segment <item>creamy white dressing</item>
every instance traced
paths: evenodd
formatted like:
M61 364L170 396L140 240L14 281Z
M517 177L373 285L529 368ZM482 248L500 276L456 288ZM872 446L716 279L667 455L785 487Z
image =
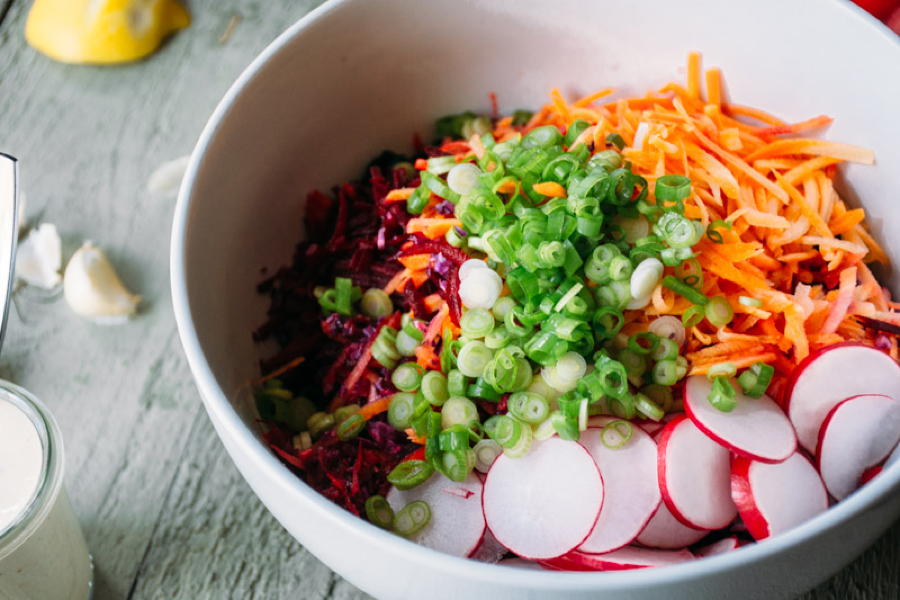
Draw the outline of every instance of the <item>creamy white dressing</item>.
M8 401L0 398L0 531L4 530L14 523L27 508L36 493L43 470L44 457L42 444L36 428L28 416L20 409Z

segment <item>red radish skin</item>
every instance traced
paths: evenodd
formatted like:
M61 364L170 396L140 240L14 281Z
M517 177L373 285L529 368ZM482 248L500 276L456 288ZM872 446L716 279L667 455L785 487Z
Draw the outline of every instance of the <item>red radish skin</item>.
M609 552L631 543L639 534L657 509L661 501L656 472L657 445L640 427L633 427L631 437L623 447L616 449L607 448L601 441L601 428L616 419L607 418L595 421L599 428L590 428L582 433L580 442L589 452L600 470L604 485L604 502L592 534L577 549L582 552L599 554Z
M603 482L599 470L587 450L579 444L556 437L534 443L530 452L521 458L511 458L503 454L498 457L487 474L482 501L485 519L490 530L500 543L519 556L535 560L553 558L567 553L582 544L593 529L603 504Z
M574 551L560 557L544 561L545 566L559 570L580 571L605 571L628 570L653 567L662 567L686 562L695 558L693 554L685 549L675 551L650 549L628 546L606 554L591 554Z
M861 476L858 485L861 486L867 483L873 479L883 471L885 465L877 465L865 470Z
M739 513L749 533L758 541L791 529L828 508L828 499L824 484L812 464L798 451L784 462L776 464L768 464L737 456L732 458L731 493Z
M498 563L509 552L493 535L489 529L485 529L482 539L477 547L468 557L479 562Z
M685 386L684 407L687 414L698 428L713 440L734 453L760 461L775 463L786 459L796 451L797 441L793 426L783 411L772 399L765 395L758 398L749 397L738 391L736 396L737 406L730 412L720 411L709 403L708 398L713 383L704 375L695 375L688 379Z
M849 398L836 405L829 413L821 427L818 444L817 465L828 492L837 500L844 499L857 489L867 469L880 465L890 454L900 441L900 402L891 397L880 395L861 395Z
M663 501L676 519L688 527L713 530L725 527L733 520L737 512L731 497L729 480L730 476L729 452L709 438L695 426L690 419L683 415L666 424L658 440L658 458L657 465L658 479Z
M884 394L895 398L900 397L900 368L890 356L874 348L853 342L847 342L826 347L809 355L794 371L785 393L788 400L788 415L795 428L800 445L810 452L815 452L821 425L834 406L843 400L852 396L864 394Z
M636 539L637 543L647 547L661 549L678 549L693 545L705 537L710 532L707 530L697 529L686 526L675 518L671 513L665 503L660 503L659 508Z
M485 522L481 507L483 488L481 481L472 474L464 482L454 482L436 474L423 484L403 492L393 487L385 497L395 512L414 500L422 500L429 504L432 515L430 522L419 532L409 538L422 545L456 556L468 557L477 549L485 533ZM472 492L471 496L465 497L456 493L445 493L447 488L458 489L463 488Z
M697 549L695 553L698 558L703 557L707 557L715 555L722 554L735 550L740 547L740 542L736 536L730 536L717 541Z

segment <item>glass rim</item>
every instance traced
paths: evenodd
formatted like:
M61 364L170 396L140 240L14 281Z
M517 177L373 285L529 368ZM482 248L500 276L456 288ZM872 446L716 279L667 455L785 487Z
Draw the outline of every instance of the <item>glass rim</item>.
M52 506L52 501L59 492L62 479L62 439L58 426L46 406L32 394L23 388L0 378L0 401L7 401L23 412L35 427L42 446L43 454L42 469L37 486L24 510L8 525L0 531L0 559L17 548L44 519Z

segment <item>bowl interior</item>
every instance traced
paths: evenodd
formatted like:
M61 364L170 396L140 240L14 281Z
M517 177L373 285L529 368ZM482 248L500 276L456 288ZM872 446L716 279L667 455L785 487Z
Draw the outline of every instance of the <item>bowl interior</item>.
M183 334L196 335L199 351L191 360L208 366L216 391L229 399L250 430L256 431L245 384L258 374L258 360L265 351L252 342L250 333L262 322L267 302L254 291L264 268L274 269L288 261L301 232L305 193L355 177L370 158L383 149L409 150L415 132L427 137L435 117L465 109L488 110L488 92L495 92L502 111L541 106L554 86L570 98L612 85L622 94L641 93L684 76L683 63L688 50L702 50L706 65L722 67L729 97L737 103L763 108L793 122L824 113L836 118L826 137L875 149L878 165L842 167L848 197L862 199L876 234L893 260L900 260L900 217L891 210L892 195L884 192L900 188L900 146L896 142L896 102L900 95L900 46L864 16L840 2L823 2L812 12L800 2L696 0L682 2L559 0L552 3L439 0L419 4L396 0L373 2L347 0L328 3L263 54L225 98L199 144L181 199L174 240L175 296Z

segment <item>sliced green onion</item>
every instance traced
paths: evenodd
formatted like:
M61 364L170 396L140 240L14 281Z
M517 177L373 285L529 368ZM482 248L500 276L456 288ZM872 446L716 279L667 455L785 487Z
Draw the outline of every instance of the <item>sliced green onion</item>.
M396 362L401 356L396 347L397 330L391 327L383 326L379 332L372 346L372 355L379 364L389 369L394 369Z
M447 379L443 374L438 371L427 371L421 381L421 389L422 393L431 405L440 406L449 398Z
M628 392L628 385L627 372L625 368L621 363L606 356L600 356L595 363L595 373L604 390L604 394L615 398L624 397Z
M424 482L433 474L434 470L433 466L425 460L408 460L400 463L387 475L387 481L400 490L407 490L417 486Z
M597 168L610 172L622 166L622 157L620 153L611 149L603 150L593 155L588 162L587 167L589 170ZM610 145L609 136L605 142ZM622 143L624 147L624 139Z
M663 286L682 296L694 304L699 305L705 305L710 301L707 297L695 288L690 286L670 275L666 275L663 279Z
M663 360L672 360L676 359L679 353L679 347L677 343L671 339L667 338L659 338L659 344L651 351L650 356L651 359L657 362Z
M415 351L420 344L417 340L409 336L405 331L402 330L396 334L395 347L400 356L409 357L415 356Z
M608 145L612 145L616 147L620 152L625 146L625 142L621 135L617 133L611 133L606 136L605 143Z
M683 326L687 328L695 327L701 323L705 315L705 310L703 306L695 304L686 309L681 318Z
M624 325L624 316L621 311L610 307L599 307L592 318L593 330L599 339L611 339L616 336Z
M471 472L473 464L470 460L468 446L464 449L455 450L444 452L441 456L441 472L449 479L453 481L460 482L465 481Z
M633 352L644 355L650 354L656 350L660 343L660 338L651 332L642 332L631 336L628 340L628 348Z
M518 458L523 456L528 453L532 445L534 438L532 428L526 425L521 425L521 434L517 441L514 445L508 447L504 447L503 453L511 458Z
M619 353L618 359L623 365L629 377L640 377L647 371L647 363L645 357L640 353L635 352L628 347Z
M491 310L495 319L498 321L503 321L507 313L516 307L516 303L514 299L509 296L504 296L497 299Z
M418 500L408 504L395 514L393 522L393 528L395 532L402 536L407 537L414 535L423 529L431 521L431 511L429 505L424 501Z
M741 295L738 299L740 304L744 306L759 308L759 307L763 306L763 302L759 299Z
M645 417L654 421L660 421L665 415L665 411L644 394L640 392L634 395L635 404L635 408L637 412Z
M642 387L641 393L666 412L672 409L674 400L674 396L671 387L657 384L653 384Z
M680 175L671 174L665 175L657 179L655 184L654 193L658 204L665 207L672 202L676 207L681 205L684 200L691 195L691 179Z
M307 428L311 436L315 438L325 431L331 429L335 424L335 419L333 415L325 412L317 412L310 416L307 422Z
M654 229L666 242L672 248L677 249L690 248L699 242L702 236L702 230L699 230L695 222L673 211L663 213L663 215L655 225Z
M679 378L677 374L677 365L675 360L664 360L656 363L652 370L652 376L653 382L660 385L669 386L673 385L677 382Z
M514 417L524 422L532 425L536 425L541 423L547 419L550 413L550 405L546 398L534 392L523 391L512 394L508 399L508 409L510 414Z
M601 443L608 448L614 450L623 448L633 436L633 425L627 421L617 419L609 422L601 429L599 434Z
M415 362L408 362L400 365L394 370L391 376L391 380L395 387L404 392L412 392L418 389L421 383L424 369Z
M401 321L401 331L413 339L421 342L424 338L424 334L422 330L417 327L415 320L411 318L409 314L404 314Z
M463 335L472 338L483 338L493 330L495 322L493 314L486 309L480 308L473 308L465 311L460 318L460 328Z
M410 427L415 414L415 397L413 394L400 392L393 395L389 404L387 416L389 424L395 428L402 431Z
M737 406L736 395L736 391L733 386L728 377L720 376L714 378L712 388L708 396L708 400L713 407L722 412L730 412Z
M774 374L774 368L770 365L763 363L755 363L741 374L738 378L738 382L747 396L757 398L762 396L766 391L771 381Z
M376 288L369 288L362 296L360 303L360 309L364 315L374 318L383 318L393 312L393 305L387 293L380 289Z
M367 420L358 414L354 414L345 419L337 426L336 431L337 437L342 441L348 441L358 436L367 425Z
M486 473L489 471L495 460L503 451L502 446L492 439L486 438L477 442L473 448L476 460L475 467L479 472Z
M506 328L504 324L494 329L484 337L484 344L490 349L495 350L505 347L512 341L513 337Z
M515 446L523 434L523 430L527 428L519 420L507 415L494 415L484 422L484 431L487 436L495 441L505 448L511 448Z
M571 417L564 415L558 411L554 411L548 421L561 439L572 441L578 440L580 436L577 417Z
M551 125L535 127L525 135L521 142L521 146L526 149L531 148L546 148L551 146L558 145L562 142L563 137L558 128Z
M464 375L457 369L453 369L447 372L447 387L449 396L464 396L469 383L465 375Z
M443 405L441 411L441 425L443 429L447 429L455 425L469 426L473 421L478 421L478 411L476 405L472 401L465 397L459 396L451 396Z
M688 257L675 268L675 277L681 280L687 284L698 289L702 287L704 280L703 270L697 258L693 257Z
M480 377L483 373L487 365L493 357L493 353L483 342L475 340L467 342L461 349L457 358L457 367L463 374L469 377Z
M731 377L735 376L737 369L735 364L731 362L724 362L720 363L717 363L711 366L707 372L707 379L713 380L717 377L723 376L726 377Z
M733 224L729 221L719 219L712 222L708 225L706 232L708 238L715 243L720 244L724 243L724 239L722 235L718 230L720 228L731 230Z
M367 498L364 506L367 519L373 524L384 529L390 529L392 525L394 517L394 511L384 497L380 495L374 495Z
M713 325L718 328L722 327L730 323L734 316L734 311L730 304L724 296L717 296L709 299L705 307L705 315L707 320Z
M616 416L623 419L630 419L635 418L636 414L635 402L633 397L629 395L625 395L617 398L610 398L608 402L611 412Z

